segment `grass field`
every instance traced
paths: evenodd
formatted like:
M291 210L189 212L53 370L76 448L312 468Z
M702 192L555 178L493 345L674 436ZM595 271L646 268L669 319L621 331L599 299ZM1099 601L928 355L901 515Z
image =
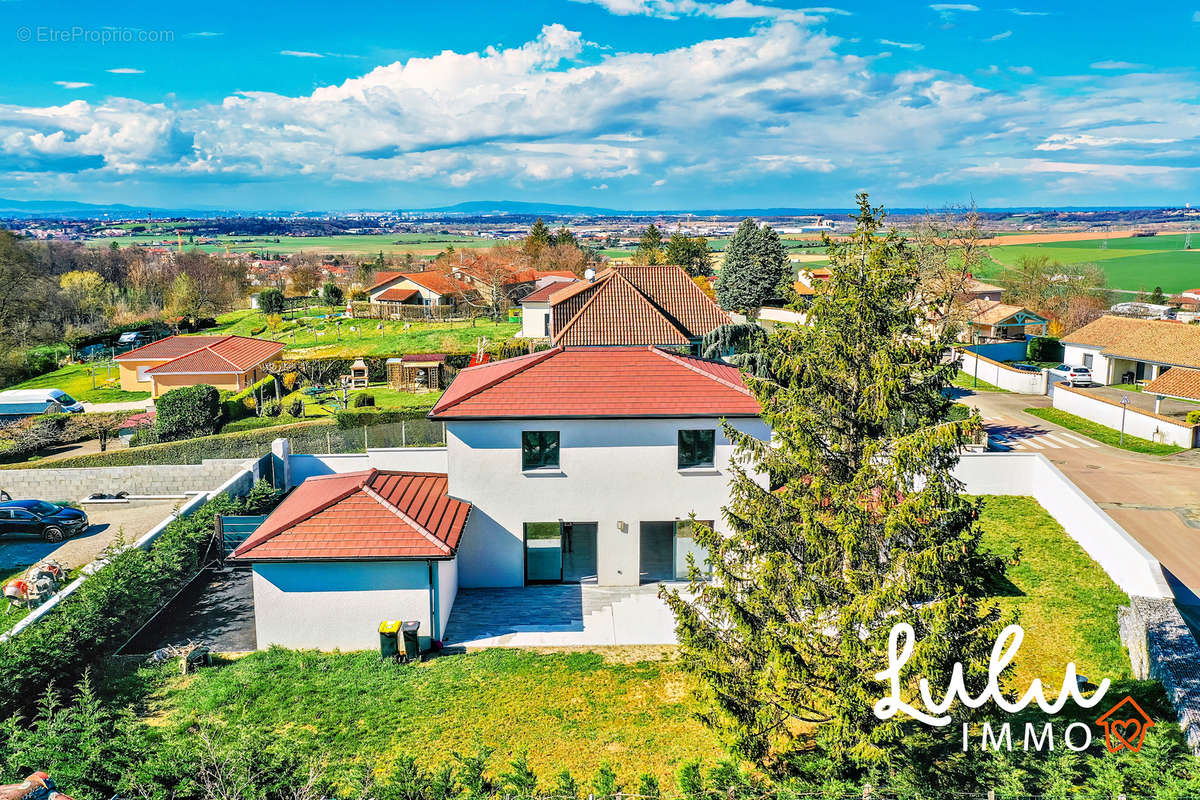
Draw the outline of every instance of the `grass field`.
M979 392L1007 392L1008 390L1003 389L981 380L976 379L974 376L963 371L959 370L952 381L952 385L958 388Z
M327 761L331 771L344 764L378 761L384 770L395 757L409 753L428 766L444 762L452 751L471 755L479 745L495 748L490 767L499 772L513 755L527 750L532 767L546 777L565 767L585 784L601 764L610 763L627 787L641 771L653 772L669 786L680 765L692 758L714 761L721 753L715 738L694 718L693 681L674 660L646 660L643 648L599 648L597 653L544 653L499 649L438 657L418 666L400 667L382 662L375 653L342 654L273 650L251 654L184 678L173 665L142 668L145 720L167 738L194 736L197 726L244 733L258 731L283 741L297 754ZM1017 612L1027 633L1011 680L1020 687L1040 676L1053 694L1061 684L1065 663L1074 660L1083 676L1128 680L1131 670L1118 636L1116 610L1129 599L1032 498L988 496L981 517L984 541L991 550L1008 557L1020 550L1020 562L1009 568L1008 582L995 588L1002 608Z
M1108 240L1105 248L1101 249L1102 240L1090 240L995 246L990 249L991 264L979 270L981 277L996 277L1024 256L1043 256L1064 264L1095 263L1105 271L1111 288L1150 292L1158 285L1169 295L1200 285L1200 232L1193 236L1193 250L1184 249L1186 234L1177 234Z
M1114 447L1134 452L1152 455L1169 455L1180 452L1185 449L1174 445L1154 442L1127 434L1121 439L1120 432L1087 419L1053 408L1025 408L1025 412L1067 428L1073 431Z
M90 402L120 402L142 400L149 398L149 392L127 392L120 389L117 367L113 367L109 370L102 367L97 368L94 389L90 366L84 365L72 364L12 386L7 389L57 388L65 392L75 399Z
M396 356L411 353L460 353L475 352L480 336L494 342L510 338L520 330L520 323L494 322L488 319L453 322L432 322L359 319L347 320L323 319L316 316L284 321L276 330L266 329L267 321L265 315L258 311L242 310L219 316L218 327L202 332L206 334L225 333L276 340L285 343L284 359L373 356Z

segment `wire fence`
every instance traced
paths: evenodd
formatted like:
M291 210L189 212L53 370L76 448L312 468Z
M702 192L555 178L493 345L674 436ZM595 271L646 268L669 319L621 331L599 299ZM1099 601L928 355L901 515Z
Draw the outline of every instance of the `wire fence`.
M397 422L346 429L341 429L334 426L323 426L304 429L292 429L287 432L291 453L364 453L369 449L403 447L418 447L441 446L445 444L445 423L424 419L409 419Z

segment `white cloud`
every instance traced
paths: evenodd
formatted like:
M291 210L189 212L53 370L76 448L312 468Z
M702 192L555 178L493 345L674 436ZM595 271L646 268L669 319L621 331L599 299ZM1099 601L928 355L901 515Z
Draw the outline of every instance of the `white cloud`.
M908 50L919 51L924 49L924 45L920 43L908 43L887 39L879 39L878 42L886 46L899 48Z
M981 9L977 6L972 4L958 3L936 3L929 6L932 10L940 12L977 12Z
M1009 30L1002 32L987 38L986 41L991 42L1000 41L1008 38L1012 36L1013 32Z
M325 56L321 53L308 51L288 50L281 50L279 54L285 56L301 58L324 58Z
M1051 12L1043 11L1027 10L1016 8L1010 8L1009 11L1013 14L1019 16L1048 16Z
M111 68L105 71L114 74L144 74L145 70L126 67L121 67L119 68Z
M1107 137L1096 136L1089 134L1055 134L1046 138L1044 142L1036 146L1035 150L1044 151L1074 150L1084 147L1095 147L1104 148L1122 145L1134 144L1139 145L1154 145L1180 142L1179 138L1142 138L1111 136Z
M1192 22L1200 22L1200 10L1193 12L1192 18Z
M600 184L591 186L591 189L596 190L606 190L609 188L607 183L602 183Z
M1032 75L1034 71L1033 67L1026 65L1012 65L1008 69L1014 73L1025 76Z
M1140 69L1148 66L1144 64L1125 61L1113 60L1102 60L1090 64L1091 69L1104 70L1125 70Z
M649 16L667 19L675 19L687 16L703 16L715 18L756 19L769 19L804 22L820 17L835 15L848 15L852 12L833 7L816 7L796 9L789 9L756 3L749 0L728 0L724 2L702 2L698 0L572 0L576 2L598 5L613 14L625 16Z
M53 82L58 86L69 89L76 89L94 86L92 83L79 81L65 81L61 80Z
M196 32L191 32L186 34L187 37L194 38L210 38L224 36L223 32L205 31L198 31Z
M666 179L658 179L652 182L652 186L657 187L663 186L667 183Z

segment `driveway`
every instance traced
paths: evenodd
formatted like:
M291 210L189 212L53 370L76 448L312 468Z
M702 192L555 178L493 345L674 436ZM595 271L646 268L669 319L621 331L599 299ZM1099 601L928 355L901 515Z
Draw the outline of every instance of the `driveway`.
M569 584L493 589L459 589L445 635L445 644L469 647L550 647L677 644L674 618L666 604L658 598L659 583L632 587L599 586L594 584ZM687 588L685 583L667 585Z
M152 398L147 398L143 400L101 403L93 403L84 401L84 410L89 413L110 412L132 410L152 410L154 407L154 402Z
M122 534L126 542L132 542L163 520L183 501L179 500L164 500L144 501L138 500L123 504L85 505L84 509L88 515L90 524L84 533L57 545L49 544L33 537L19 538L7 538L0 540L0 575L11 573L42 560L51 559L58 561L69 570L81 567L94 560L106 548Z
M1006 393L967 393L956 399L979 409L993 444L1003 449L1039 452L1066 474L1079 488L1158 559L1166 571L1181 604L1200 605L1200 460L1190 451L1167 457L1141 455L1104 445L1022 411L1025 407L1050 406L1050 398Z

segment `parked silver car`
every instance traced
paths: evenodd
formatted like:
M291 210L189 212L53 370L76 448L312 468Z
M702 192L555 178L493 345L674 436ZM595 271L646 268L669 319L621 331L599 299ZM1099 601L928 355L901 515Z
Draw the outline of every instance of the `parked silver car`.
M1071 386L1092 386L1092 375L1089 368L1082 366L1073 366L1065 364L1061 364L1049 370L1052 382L1064 382Z

